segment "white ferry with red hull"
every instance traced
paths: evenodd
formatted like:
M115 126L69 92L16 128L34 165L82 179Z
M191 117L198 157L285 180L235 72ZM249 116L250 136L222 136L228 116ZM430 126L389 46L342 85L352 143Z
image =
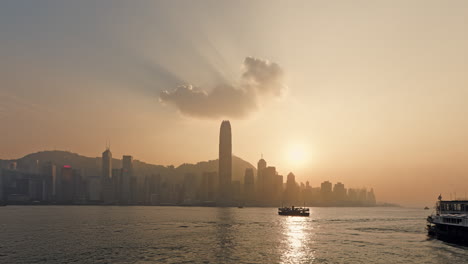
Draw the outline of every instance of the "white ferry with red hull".
M428 223L427 228L429 235L433 236L442 240L453 241L455 242L468 243L468 200L461 200L443 201L439 196L439 200L436 204L436 211L432 215L428 216L427 221Z

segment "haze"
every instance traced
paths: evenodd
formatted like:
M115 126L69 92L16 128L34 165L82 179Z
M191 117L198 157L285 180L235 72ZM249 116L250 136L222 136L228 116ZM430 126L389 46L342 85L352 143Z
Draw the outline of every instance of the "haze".
M32 152L55 149L68 150L92 157L99 156L110 139L114 156L129 154L142 161L166 165L217 158L219 125L221 120L230 119L232 127L234 154L256 165L261 154L285 176L291 170L300 181L309 180L314 187L325 180L346 182L347 187L373 187L380 201L394 202L411 206L432 205L438 195L464 197L468 189L468 106L466 102L468 95L468 3L464 1L122 1L4 1L0 2L0 119L2 130L0 141L0 159L18 158ZM276 65L274 71L261 70L247 75L250 60L257 60L256 67ZM182 85L185 98L168 100L162 94L172 92ZM180 109L190 103L191 108ZM234 98L225 92L238 95Z

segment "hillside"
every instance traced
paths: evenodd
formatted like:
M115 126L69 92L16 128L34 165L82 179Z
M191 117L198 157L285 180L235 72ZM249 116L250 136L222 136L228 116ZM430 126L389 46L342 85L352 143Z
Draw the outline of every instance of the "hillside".
M65 151L42 151L40 152L32 153L16 160L19 169L30 170L34 168L37 161L41 164L51 161L59 167L65 165L69 165L74 168L81 169L83 174L87 176L100 175L101 159L100 157L90 157L82 156L78 154ZM134 165L135 175L142 177L147 175L158 174L164 176L177 177L182 177L187 173L191 173L199 175L203 172L217 171L218 167L218 159L214 160L204 161L194 164L183 164L175 168L152 164L134 160ZM252 168L255 170L254 166L248 162L243 160L239 157L233 156L233 180L239 180L243 181L243 176L246 168ZM113 159L113 168L121 168L122 164L122 159ZM0 160L0 167L5 168L11 160Z

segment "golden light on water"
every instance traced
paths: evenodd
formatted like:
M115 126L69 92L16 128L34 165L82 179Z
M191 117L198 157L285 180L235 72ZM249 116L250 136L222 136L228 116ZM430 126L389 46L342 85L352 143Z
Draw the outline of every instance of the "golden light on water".
M308 248L312 238L309 235L308 229L312 228L308 217L284 217L284 231L286 244L285 249L282 256L282 263L302 263L309 262L314 260L313 251Z

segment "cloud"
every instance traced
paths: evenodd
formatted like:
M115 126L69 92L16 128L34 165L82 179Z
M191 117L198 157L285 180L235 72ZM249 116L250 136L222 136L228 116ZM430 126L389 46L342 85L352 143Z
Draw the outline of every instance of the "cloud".
M189 116L197 118L207 118L216 119L225 117L228 118L242 118L246 117L251 113L257 110L266 102L273 98L281 96L285 88L283 71L279 65L275 63L251 57L247 57L244 61L243 66L243 72L238 84L233 84L223 83L208 91L201 89L190 84L186 85L182 85L170 91L165 91L161 92L160 97L161 102L173 105L183 114Z

